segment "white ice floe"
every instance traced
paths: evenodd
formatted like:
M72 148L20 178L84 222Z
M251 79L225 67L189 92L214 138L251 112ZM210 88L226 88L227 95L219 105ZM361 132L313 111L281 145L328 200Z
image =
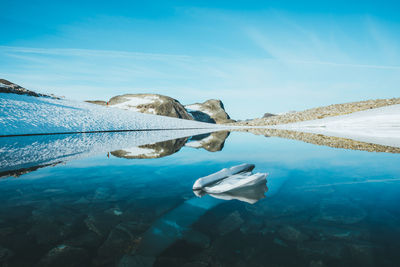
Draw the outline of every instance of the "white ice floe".
M131 130L172 129L214 128L219 130L225 126L194 121L155 115L138 113L131 110L124 110L82 102L63 99L55 99L22 95L0 93L0 135L38 134L43 133L77 132L98 131ZM137 104L136 100L130 99L136 103ZM147 99L139 99L143 101Z
M396 147L400 147L400 105L392 105L384 107L362 111L340 116L329 117L322 119L301 122L274 126L268 126L268 128L284 129L325 135L330 136L346 138L369 143Z
M245 172L247 173L233 175L228 177L213 185L204 187L201 189L205 192L211 194L220 194L228 192L237 189L245 187L249 187L257 185L261 183L265 183L267 175L266 173L259 173L253 174L250 172Z
M217 172L204 177L200 178L196 180L193 186L193 190L199 190L209 185L217 182L223 179L236 174L244 172L248 172L254 169L255 165L253 164L243 164L235 166L234 166L230 168L225 168Z
M216 194L210 193L208 193L208 195L214 198L215 198L228 201L233 200L237 200L243 202L250 203L248 204L253 204L266 197L265 194L268 190L269 189L266 185L266 180L264 179L258 183L251 186L248 186L238 189L221 193Z
M265 197L265 193L268 189L266 185L266 181L267 173L259 173L253 174L252 170L256 167L252 164L240 164L242 165L235 166L228 169L223 169L220 171L205 177L196 180L193 186L193 191L196 196L201 197L206 194L218 199L227 200L232 200L234 199L252 204Z

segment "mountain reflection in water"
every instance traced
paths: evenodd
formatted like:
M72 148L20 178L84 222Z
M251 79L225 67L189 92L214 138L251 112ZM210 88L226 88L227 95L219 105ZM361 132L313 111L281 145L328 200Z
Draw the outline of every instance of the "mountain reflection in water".
M190 138L183 138L171 140L160 142L153 144L144 145L136 147L127 148L119 150L113 151L111 153L113 156L130 159L142 159L159 158L167 156L176 153L184 146L196 148L202 148L210 152L215 152L220 151L223 149L225 141L229 135L229 132L225 131L220 132L216 132L199 135L194 136Z
M31 136L4 138L0 138L0 177L14 176L17 177L21 175L44 167L56 165L70 160L104 154L127 159L141 159L162 158L173 154L177 152L186 145L196 143L196 148L203 148L208 151L213 152L222 150L226 139L230 135L227 131L209 133L210 130L186 130L164 131L144 131L140 132L79 134L67 135ZM202 133L206 133L191 138L187 137L195 133Z

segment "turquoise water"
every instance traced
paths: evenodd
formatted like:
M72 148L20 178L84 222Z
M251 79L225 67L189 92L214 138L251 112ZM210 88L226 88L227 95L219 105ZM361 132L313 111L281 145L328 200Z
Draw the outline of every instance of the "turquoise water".
M0 266L230 266L400 266L400 260L400 174L400 155L329 148L290 140L233 132L228 137L222 150L214 152L183 146L175 153L161 158L147 159L130 159L117 157L108 151L96 156L70 160L50 167L41 168L17 177L0 178ZM255 172L268 172L266 196L253 204L237 200L221 200L208 195L198 198L193 194L192 185L198 178L241 163L255 163ZM12 142L3 139L2 143L23 142L14 138Z

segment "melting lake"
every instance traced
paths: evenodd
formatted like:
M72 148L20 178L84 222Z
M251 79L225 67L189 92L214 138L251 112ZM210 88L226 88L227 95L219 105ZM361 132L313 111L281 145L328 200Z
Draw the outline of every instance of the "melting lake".
M249 133L221 132L185 138L183 133L181 138L143 146L138 135L125 140L126 134L90 134L81 139L63 135L0 138L0 266L400 266L400 154L368 152L325 147L282 138L258 136ZM255 164L254 172L269 173L266 184L249 192L239 193L226 200L208 195L197 197L192 190L193 183L199 178L242 163Z

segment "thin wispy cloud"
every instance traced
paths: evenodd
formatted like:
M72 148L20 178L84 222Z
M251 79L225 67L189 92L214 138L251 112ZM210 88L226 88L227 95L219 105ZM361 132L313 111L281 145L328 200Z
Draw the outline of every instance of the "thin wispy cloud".
M104 50L82 49L60 48L42 48L22 47L4 46L0 46L0 50L4 52L20 53L27 54L52 55L63 56L77 56L98 57L127 58L125 57L141 59L160 60L167 60L171 59L178 60L184 60L191 59L192 57L184 55L159 54L155 53L144 53L123 51L111 50Z
M397 97L400 80L400 39L391 25L372 16L348 16L319 14L308 16L276 9L254 10L247 12L207 8L185 7L174 9L174 16L158 20L129 18L122 16L97 16L60 25L55 33L44 35L28 42L0 42L0 76L29 88L81 100L90 99L106 99L122 93L157 93L171 96L186 104L214 98L221 99L232 117L242 119L262 116L266 112L278 113L290 110L299 110L317 106L375 98Z
M352 47L344 45L342 38L334 37L343 34L341 29L339 34L336 32L340 25L330 25L322 29L322 33L319 34L311 29L306 29L283 15L278 15L273 22L276 23L283 22L285 29L282 33L274 29L253 26L243 29L248 36L255 44L263 49L275 59L289 63L314 64L318 65L341 66L357 68L388 69L400 70L400 65L392 64L366 64L362 61L370 61L393 62L393 58L398 58L398 49L400 45L397 40L392 39L388 36L384 37L378 29L377 23L370 18L359 18L358 24L368 33L364 40L357 40L357 37L351 37L352 31L347 32L346 42L352 43ZM374 51L374 55L386 55L379 58L371 57L370 51ZM358 50L358 54L353 53L355 48Z

